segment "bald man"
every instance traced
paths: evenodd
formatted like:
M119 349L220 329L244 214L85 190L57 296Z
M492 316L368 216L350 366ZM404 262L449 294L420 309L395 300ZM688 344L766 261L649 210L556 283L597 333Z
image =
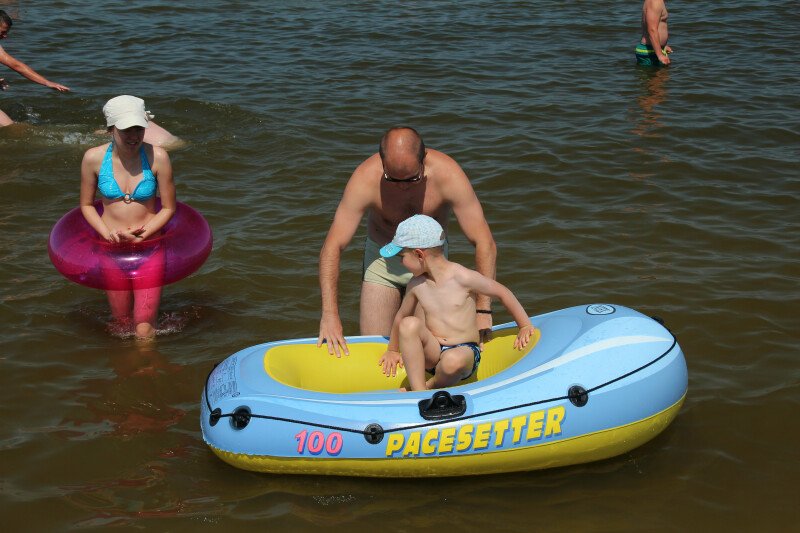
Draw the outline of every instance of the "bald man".
M398 223L415 214L424 214L436 219L447 232L449 214L453 212L465 236L475 247L476 270L488 277L495 279L496 245L478 199L465 173L453 159L441 152L426 148L421 137L412 127L393 127L381 139L379 151L360 164L349 179L320 254L319 273L322 301L322 310L318 346L327 341L328 352L338 357L348 352L338 308L338 284L341 255L352 239L363 217L367 213L367 237L364 256L360 305L360 334L389 336L394 316L399 308L406 285L411 278L398 257L386 259L380 256L379 249L393 239ZM489 296L479 295L477 300L478 324L484 338L492 326Z

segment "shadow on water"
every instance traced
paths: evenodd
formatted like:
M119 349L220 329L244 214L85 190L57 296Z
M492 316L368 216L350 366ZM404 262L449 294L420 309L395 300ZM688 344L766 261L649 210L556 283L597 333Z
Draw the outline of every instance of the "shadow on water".
M636 98L639 109L639 113L632 133L642 138L642 144L636 146L635 150L644 152L647 139L660 136L658 130L664 127L658 107L665 103L668 94L667 90L670 74L670 68L659 68L640 66L636 66L640 94Z
M174 358L158 349L157 343L132 340L107 351L107 370L97 377L86 375L75 388L63 394L65 416L59 423L55 436L69 445L78 442L92 454L93 461L85 463L79 473L64 477L57 489L70 505L82 510L77 526L117 525L123 516L134 516L140 519L152 516L170 516L170 508L161 502L151 506L144 503L146 496L142 493L160 485L168 472L168 460L185 456L194 439L182 432L174 431L179 427L193 425L186 418L189 411L186 404L194 380L188 376L191 367L173 362ZM145 460L130 460L137 456Z
M179 422L186 412L157 401L162 392L168 389L163 386L174 381L185 366L172 362L157 349L153 342L136 340L128 346L118 348L109 354L109 365L114 375L110 380L104 377L81 380L80 390L69 392L69 401L84 413L67 416L60 425L74 428L63 430L62 436L71 440L80 440L103 434L127 439L144 432L162 432Z

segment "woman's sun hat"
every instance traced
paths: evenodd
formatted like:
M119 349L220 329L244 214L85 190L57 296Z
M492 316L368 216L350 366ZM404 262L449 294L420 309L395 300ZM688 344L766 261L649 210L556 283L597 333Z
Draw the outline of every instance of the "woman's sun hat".
M153 117L145 109L144 100L130 95L121 95L111 99L104 105L103 110L108 127L114 126L118 129L126 129L135 126L148 127L148 120Z

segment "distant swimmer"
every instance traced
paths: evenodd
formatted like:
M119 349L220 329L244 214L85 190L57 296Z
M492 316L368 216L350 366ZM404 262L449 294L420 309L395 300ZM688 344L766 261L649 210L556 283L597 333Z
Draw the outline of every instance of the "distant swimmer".
M641 22L642 34L640 42L635 49L635 54L639 65L651 66L670 65L668 54L672 53L672 49L667 45L668 39L668 13L664 0L645 0L643 5Z
M49 81L49 80L35 71L23 62L18 60L9 54L0 45L0 63L10 68L30 80L37 83L61 92L70 92L69 88L63 85ZM12 25L12 18L4 11L0 9L0 40L5 39ZM7 114L0 110L0 127L9 125L15 123ZM0 90L7 90L8 84L4 79L0 78Z

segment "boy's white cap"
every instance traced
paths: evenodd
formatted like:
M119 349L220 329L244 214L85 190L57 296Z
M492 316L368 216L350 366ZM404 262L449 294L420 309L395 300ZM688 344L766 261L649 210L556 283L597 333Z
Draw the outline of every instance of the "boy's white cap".
M381 248L380 255L386 258L394 256L405 248L418 249L424 249L438 247L443 245L445 241L445 234L441 225L434 219L425 215L415 215L399 223L393 241Z
M115 126L119 129L126 129L135 126L147 127L149 118L153 118L145 109L144 100L130 95L121 95L111 99L104 105L103 110L107 123L107 127Z

